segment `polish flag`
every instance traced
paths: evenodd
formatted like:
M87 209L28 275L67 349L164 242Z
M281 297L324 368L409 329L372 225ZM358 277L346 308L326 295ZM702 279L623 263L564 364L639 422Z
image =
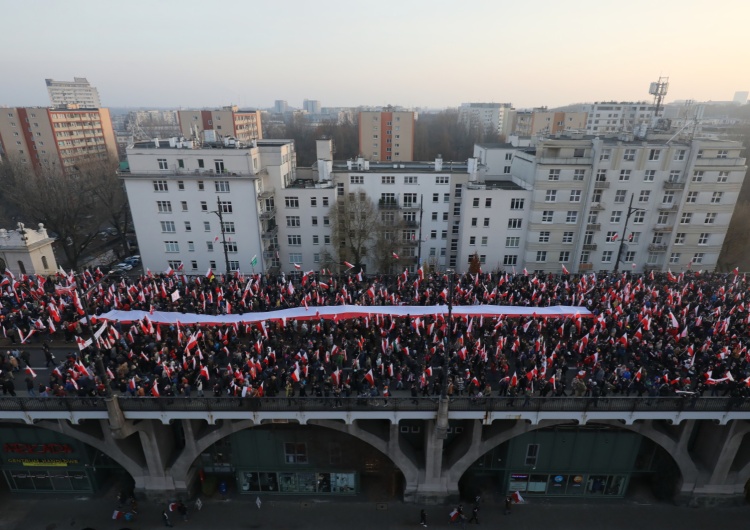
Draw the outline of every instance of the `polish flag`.
M611 241L613 242L617 241L618 237L619 239L619 235L620 234L616 233L612 236Z
M398 255L394 252L392 252L392 257L397 260L399 260L400 259Z
M365 378L369 383L372 387L373 386L375 385L374 376L372 370L373 369L370 369L365 376Z
M202 365L200 365L200 376L204 377L207 380L211 379L210 378L209 372L207 367Z
M128 386L128 387L131 391L135 391L136 389L136 382L134 377L129 381Z
M33 379L37 377L37 375L30 366L27 366L25 370L25 373L31 375Z
M301 269L301 265L297 263L295 263L293 264L296 270L300 270Z
M510 380L510 386L513 387L518 385L518 378L516 374L516 372L514 372L514 373Z
M155 381L151 389L151 394L155 397L159 397L160 395L160 393L158 387L158 383L156 382Z
M525 501L521 495L518 491L517 491L512 494L512 496L513 502L518 503L524 503Z
M354 265L346 261L343 262L343 263L347 268L347 270L354 268Z

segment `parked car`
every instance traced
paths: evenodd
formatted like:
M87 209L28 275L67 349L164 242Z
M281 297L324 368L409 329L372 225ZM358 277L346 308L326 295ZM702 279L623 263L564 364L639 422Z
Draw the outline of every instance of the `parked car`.
M111 272L116 271L128 271L132 270L133 266L132 265L128 263L122 262L123 263L119 263L114 266Z
M124 259L124 263L127 263L133 266L140 264L141 258L140 260L140 255L134 255Z

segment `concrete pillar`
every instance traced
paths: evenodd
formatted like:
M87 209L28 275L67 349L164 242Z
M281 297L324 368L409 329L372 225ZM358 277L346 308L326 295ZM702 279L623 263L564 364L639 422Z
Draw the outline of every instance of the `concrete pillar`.
M151 498L168 498L174 495L177 490L174 477L166 471L174 449L174 437L170 427L163 425L159 420L148 420L139 425L138 433L144 454L146 465L140 477L134 477L137 493L147 495Z

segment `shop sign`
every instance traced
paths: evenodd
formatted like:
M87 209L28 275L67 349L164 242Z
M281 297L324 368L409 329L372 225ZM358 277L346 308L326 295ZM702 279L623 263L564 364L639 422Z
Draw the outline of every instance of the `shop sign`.
M7 460L7 463L17 464L21 464L25 467L65 467L69 465L75 465L79 464L79 460L73 459L51 459L45 460L21 458L12 458Z
M30 444L26 443L5 443L3 446L3 451L7 453L24 454L69 454L74 452L74 450L69 444L51 443Z

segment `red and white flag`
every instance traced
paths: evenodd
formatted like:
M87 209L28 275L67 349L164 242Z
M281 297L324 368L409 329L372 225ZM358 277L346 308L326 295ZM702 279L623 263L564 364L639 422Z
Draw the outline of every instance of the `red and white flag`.
M375 383L374 377L372 369L370 369L365 376L365 378L369 383L372 387L373 385L374 387Z
M354 265L346 261L343 262L343 263L347 268L347 270L354 268Z
M392 257L397 260L399 260L400 259L398 255L394 252L392 252Z

